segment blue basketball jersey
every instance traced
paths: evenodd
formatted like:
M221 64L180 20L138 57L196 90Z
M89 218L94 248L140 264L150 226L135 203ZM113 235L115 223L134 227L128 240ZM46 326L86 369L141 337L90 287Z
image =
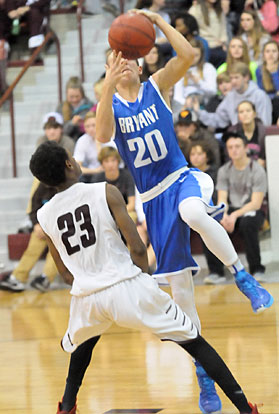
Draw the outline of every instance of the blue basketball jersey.
M132 174L137 187L141 194L154 187L170 174L187 165L185 158L179 147L174 129L172 115L171 111L164 100L155 82L151 77L148 81L142 84L136 101L131 103L122 98L118 93L115 94L112 101L116 125L115 136L115 142L122 158Z

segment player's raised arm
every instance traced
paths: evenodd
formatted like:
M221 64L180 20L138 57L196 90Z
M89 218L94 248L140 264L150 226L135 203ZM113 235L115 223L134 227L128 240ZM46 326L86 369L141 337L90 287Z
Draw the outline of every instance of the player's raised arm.
M105 143L109 141L113 135L115 122L112 107L112 100L116 85L121 78L124 65L125 67L126 60L123 59L120 51L117 56L114 51L109 57L108 65L107 63L106 68L106 74L103 86L101 97L97 107L96 118L96 139L100 142Z
M160 90L164 90L168 91L178 80L182 78L192 63L194 57L193 48L184 36L180 34L177 30L167 23L159 14L147 11L139 10L132 10L134 12L146 15L153 23L157 25L164 34L175 51L177 55L168 61L164 68L155 73L153 77Z
M143 272L148 273L148 260L147 255L146 248L140 237L138 233L135 225L133 221L130 217L127 211L126 207L125 202L119 190L113 185L107 184L106 187L106 194L108 205L116 223L120 231L124 237L129 247L132 260L137 266L141 268Z

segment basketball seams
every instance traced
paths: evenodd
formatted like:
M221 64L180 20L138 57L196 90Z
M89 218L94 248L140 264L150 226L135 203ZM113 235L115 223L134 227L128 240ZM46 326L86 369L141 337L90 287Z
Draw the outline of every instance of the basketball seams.
M120 52L121 49L119 48L123 47L127 50L131 50L137 48L150 50L150 46L149 45L141 44L133 44L132 46L128 44L126 40L124 40L121 42L117 39L118 40L113 39L115 38L109 37L110 42L114 42L117 44L117 48Z
M112 25L112 29L118 28L116 29L123 29L127 28L131 30L134 34L139 33L150 40L150 41L154 42L155 40L155 36L151 35L148 34L148 33L141 29L137 26L132 26L132 25L117 23L119 24ZM153 30L153 25L152 28ZM154 35L154 32L153 33Z

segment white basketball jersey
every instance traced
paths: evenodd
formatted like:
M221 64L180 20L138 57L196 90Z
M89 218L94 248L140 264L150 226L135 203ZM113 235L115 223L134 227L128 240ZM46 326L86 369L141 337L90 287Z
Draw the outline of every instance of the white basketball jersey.
M76 296L84 296L103 289L122 281L136 276L142 271L132 261L128 250L122 240L118 229L109 209L106 198L106 182L93 184L77 183L62 192L58 193L37 212L38 220L45 233L50 237L65 265L74 277L71 293Z

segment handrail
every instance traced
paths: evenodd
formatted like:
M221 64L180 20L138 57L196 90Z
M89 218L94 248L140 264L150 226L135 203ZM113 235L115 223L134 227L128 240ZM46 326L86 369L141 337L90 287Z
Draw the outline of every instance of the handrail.
M125 0L119 0L119 5L120 13L123 14L124 12L124 10Z
M38 55L52 37L56 44L57 51L58 65L58 86L59 102L63 101L62 100L62 82L61 59L61 53L60 44L59 40L57 36L53 31L49 31L46 35L44 40L42 44L38 47L37 47L16 78L8 88L0 99L0 108L6 100L10 99L10 109L11 129L12 147L13 173L13 177L17 177L16 154L15 133L14 114L13 95L13 91L25 73L29 68L32 64Z
M80 65L81 79L83 83L85 80L84 63L83 44L82 23L82 14L84 2L84 0L79 0L79 2L77 8L77 23L79 39L79 45ZM119 4L120 14L124 13L124 10L125 0L119 0Z
M84 0L80 0L77 7L77 23L79 39L79 47L80 63L81 79L83 83L85 80L84 66L83 51L83 43L82 24L82 12L83 8Z

